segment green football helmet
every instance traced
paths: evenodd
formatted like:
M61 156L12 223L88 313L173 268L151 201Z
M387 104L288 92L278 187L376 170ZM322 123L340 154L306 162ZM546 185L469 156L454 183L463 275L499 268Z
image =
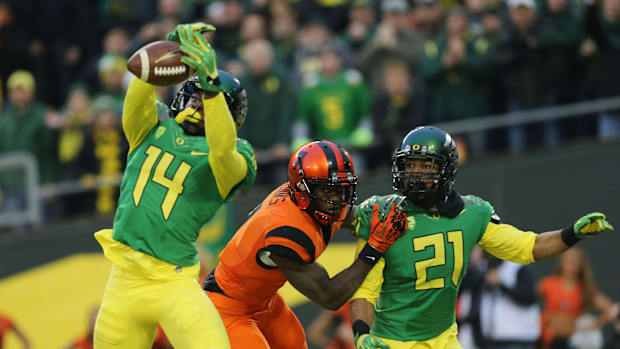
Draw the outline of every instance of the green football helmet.
M409 132L404 138L400 146L395 150L392 160L392 170L393 188L404 195L415 204L424 207L429 207L446 200L447 195L453 186L458 168L458 153L455 142L449 134L438 128L431 126L420 126ZM415 172L406 171L406 164L408 159L420 159L431 161L431 165L427 170Z

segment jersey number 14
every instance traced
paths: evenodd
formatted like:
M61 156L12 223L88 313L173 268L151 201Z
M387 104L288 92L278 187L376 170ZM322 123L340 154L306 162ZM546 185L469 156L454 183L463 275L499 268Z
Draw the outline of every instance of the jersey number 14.
M187 162L182 161L174 174L172 179L167 178L165 174L174 159L174 155L168 152L164 152L152 175L152 181L168 189L161 204L161 210L165 221L167 221L178 198L183 193L184 189L183 184L192 167ZM155 146L150 145L145 152L147 156L141 167L133 192L134 204L138 207L152 171L154 165L160 157L163 150Z

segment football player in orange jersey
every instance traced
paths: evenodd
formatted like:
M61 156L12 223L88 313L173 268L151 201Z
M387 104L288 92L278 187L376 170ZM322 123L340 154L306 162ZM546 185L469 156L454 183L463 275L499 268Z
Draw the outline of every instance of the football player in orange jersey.
M219 256L220 263L205 280L204 287L224 322L232 349L307 348L304 331L299 321L277 292L286 281L318 305L331 310L339 309L352 295L381 256L408 228L404 213L399 210L399 201L383 207L373 206L373 215L368 242L353 264L332 278L316 260L325 249L333 235L343 224L351 225L353 208L356 197L355 187L357 182L351 157L345 149L332 142L323 140L308 143L298 148L289 161L287 182L275 190L252 212L251 216L237 232Z

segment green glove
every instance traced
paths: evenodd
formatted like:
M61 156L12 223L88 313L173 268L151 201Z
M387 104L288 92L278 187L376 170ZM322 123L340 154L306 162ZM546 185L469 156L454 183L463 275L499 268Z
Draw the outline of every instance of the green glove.
M166 40L175 42L180 43L179 32L183 31L193 33L202 33L211 31L215 31L217 29L213 25L200 22L194 22L196 23L185 24L181 24L177 25L173 31L169 32L166 36Z
M603 231L614 231L613 226L606 220L606 216L602 213L597 212L593 212L587 214L576 221L573 226L574 233L576 238L581 239L588 238L594 236Z
M365 148L372 144L374 137L373 133L370 129L363 127L359 127L353 131L350 138L352 145L358 148Z
M217 86L214 83L219 76L216 63L216 53L209 43L205 40L203 36L199 34L194 34L185 27L179 29L179 37L181 44L180 49L186 55L181 58L182 62L193 68L201 84L201 89L214 92L218 92L222 90Z
M391 347L381 340L369 334L362 334L360 337L356 335L355 340L356 349L377 349L375 348L384 349L388 349Z

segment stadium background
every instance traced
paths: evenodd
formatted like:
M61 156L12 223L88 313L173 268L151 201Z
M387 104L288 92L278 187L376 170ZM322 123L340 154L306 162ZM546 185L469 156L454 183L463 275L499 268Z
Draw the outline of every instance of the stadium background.
M557 83L564 84L571 80L572 98L543 101L530 107L510 109L506 102L515 90L504 90L504 104L497 106L498 95L489 93L483 109L463 110L463 115L456 117L449 113L401 114L412 119L403 124L411 127L421 123L433 123L451 132L459 141L463 162L457 180L457 191L478 195L491 202L504 222L538 232L565 226L577 217L594 210L606 212L612 223L619 224L620 139L616 128L604 129L600 116L620 108L614 67L606 65L619 48L600 45L593 58L572 62L569 79ZM63 117L69 94L78 82L88 90L96 113L115 108L115 94L105 90L100 79L111 70L122 66L122 59L105 51L104 43L108 29L119 26L128 32L133 50L145 42L140 34L161 35L170 24L201 19L216 24L222 33L214 41L220 66L243 73L244 57L235 58L235 50L243 39L242 20L256 14L263 15L271 23L276 22L272 9L284 4L293 11L299 36L316 34L316 26L328 27L335 33L345 33L352 8L364 7L374 11L376 26L388 13L401 12L413 30L423 31L418 11L429 6L439 6L443 17L462 10L467 16L469 43L485 37L480 18L497 15L507 27L509 2L486 0L484 9L477 14L469 2L421 0L351 1L165 1L114 0L100 1L23 1L1 0L0 5L0 75L3 91L8 92L7 79L16 70L25 69L33 73L37 99L46 105L46 126ZM31 340L33 348L60 348L86 331L88 312L100 301L110 267L92 235L96 230L111 226L113 209L97 206L83 212L51 211L43 208L34 219L28 215L32 202L18 212L0 211L0 312L10 315ZM274 115L270 125L287 125L282 138L258 139L259 172L263 169L263 176L255 187L240 194L201 234L201 245L215 250L219 247L212 242L235 231L247 214L282 178L283 170L273 148L280 142L290 146L295 140L293 106L288 106L281 111L288 121L282 123L281 115ZM620 300L620 279L617 271L620 240L616 232L581 244L590 259L598 286L614 301ZM383 151L378 161L372 150L382 139L380 134L383 114L373 118L375 132L372 146L365 147L347 139L340 140L367 161L358 190L359 199L392 192L388 163L390 152ZM35 172L42 182L16 184L29 192L35 189L35 207L40 201L54 205L76 193L97 193L98 188L115 188L115 183L94 183L83 178L48 178L52 170L39 160ZM352 237L343 230L336 237L320 260L332 274L347 266L353 258ZM303 75L317 73L317 60L298 62L274 76L288 78L294 95L283 95L267 102L286 105L286 98L295 101L303 85ZM373 103L379 100L380 82L373 86L375 70L356 64L357 53L352 41L340 40L336 46L346 68L360 68L368 81ZM306 327L321 310L287 285L282 291ZM572 12L568 22L583 27L583 40L596 39L585 24L586 2L570 1ZM528 139L525 147L512 148L507 140L512 125L527 125L534 137ZM0 173L21 179L29 176L3 160L15 150L3 143L0 153ZM535 264L534 271L537 279L552 272L556 259ZM531 81L522 87L540 93L564 86ZM544 126L552 122L562 131L560 139L550 142ZM465 90L475 87L492 93L495 87L491 78L482 84L467 85ZM598 75L587 74L594 61L597 68L612 79L612 84ZM16 339L9 334L5 348L18 348ZM531 7L532 1L512 1L515 7ZM282 49L282 41L272 36L268 37L275 48ZM82 54L75 64L69 64L76 47ZM472 98L461 91L453 96L455 101ZM160 91L163 101L173 95L174 89ZM4 93L3 112L12 106L9 97ZM411 72L412 85L425 81ZM265 79L264 86L274 88L277 80ZM540 16L549 15L540 10L544 2L538 2ZM440 42L441 34L427 38ZM438 99L429 98L429 110ZM231 8L241 11L236 20ZM255 133L270 133L259 127ZM127 48L124 57L132 53L132 48ZM440 85L427 89L441 91ZM247 138L258 136L248 131ZM330 40L318 44L335 44ZM300 41L292 46L308 44Z

